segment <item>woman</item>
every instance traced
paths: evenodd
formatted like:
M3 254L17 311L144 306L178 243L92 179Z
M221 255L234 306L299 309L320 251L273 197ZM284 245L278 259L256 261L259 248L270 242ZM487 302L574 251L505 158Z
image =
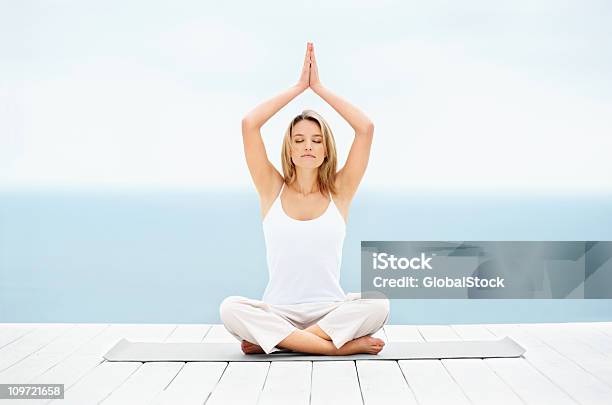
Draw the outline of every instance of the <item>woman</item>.
M242 132L247 165L259 194L270 278L262 300L234 296L226 298L220 306L220 315L226 329L240 341L244 353L269 353L283 349L307 353L329 355L346 355L360 353L377 354L384 346L383 340L369 336L380 329L388 319L389 303L386 298L363 299L356 293L345 295L339 283L341 257L349 206L366 169L373 136L373 124L362 112L324 87L320 82L313 45L308 43L303 67L298 83L286 91L259 105L242 119ZM307 110L292 120L285 134L282 155L283 177L269 161L260 132L262 125L285 105L309 87L335 109L355 129L355 137L345 166L337 173L335 142L331 131L325 120L314 111Z

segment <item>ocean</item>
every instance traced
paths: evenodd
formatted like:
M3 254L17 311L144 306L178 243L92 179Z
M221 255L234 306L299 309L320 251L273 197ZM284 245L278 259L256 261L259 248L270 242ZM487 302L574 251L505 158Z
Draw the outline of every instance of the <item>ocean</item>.
M14 190L0 192L0 322L210 323L219 323L218 306L224 297L235 294L260 299L267 281L265 247L256 191L228 191L212 190L190 191ZM437 240L446 241L493 240L612 240L612 195L547 195L440 192L377 192L360 190L352 202L343 253L341 284L347 292L360 291L360 241L365 240ZM413 324L435 324L612 321L612 300L543 300L425 300L398 300L391 301L390 323Z

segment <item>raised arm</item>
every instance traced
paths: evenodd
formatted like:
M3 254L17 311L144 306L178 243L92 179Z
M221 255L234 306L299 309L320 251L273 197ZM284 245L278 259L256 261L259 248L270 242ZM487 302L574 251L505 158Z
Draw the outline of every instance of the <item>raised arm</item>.
M274 97L263 102L256 107L243 117L242 122L242 130L244 149L247 165L256 188L261 198L264 199L270 196L277 181L283 177L280 174L268 159L263 140L261 136L260 128L276 113L302 92L308 88L309 79L310 57L308 45L304 62L298 83Z
M310 47L311 57L310 88L324 100L344 118L355 131L355 138L353 142L346 162L344 166L337 174L337 184L341 195L350 201L355 193L364 174L368 163L373 136L374 129L374 125L370 119L361 111L346 100L335 94L321 84L319 77L317 64L313 46Z

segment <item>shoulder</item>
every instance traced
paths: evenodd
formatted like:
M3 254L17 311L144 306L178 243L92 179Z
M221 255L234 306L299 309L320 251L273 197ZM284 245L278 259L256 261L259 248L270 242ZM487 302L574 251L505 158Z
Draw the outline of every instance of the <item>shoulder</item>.
M348 217L348 213L353 197L353 196L343 185L341 180L337 176L335 180L335 192L331 193L332 198L334 202L342 214L346 221Z
M350 188L345 179L341 170L336 174L334 183L335 187L335 193L332 194L335 200L341 201L346 203L350 203L355 193L356 192Z
M282 188L283 182L284 184L284 180L281 176L280 181L276 180L274 184L269 193L259 195L260 199L261 215L262 220L265 218L268 212L271 208L274 202L278 196Z
M280 192L284 183L284 177L280 176L274 176L271 187L265 192L259 195L261 202L265 205L270 204L276 199Z

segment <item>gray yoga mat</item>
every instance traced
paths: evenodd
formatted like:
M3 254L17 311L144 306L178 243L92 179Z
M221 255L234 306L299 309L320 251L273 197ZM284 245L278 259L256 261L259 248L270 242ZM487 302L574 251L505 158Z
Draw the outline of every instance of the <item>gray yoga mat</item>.
M498 340L472 341L405 342L387 342L382 350L378 355L362 354L343 356L332 356L314 355L285 351L268 354L256 354L246 355L241 352L239 343L168 343L134 342L123 339L116 343L103 357L109 361L137 361L141 362L162 361L308 361L343 360L390 360L415 359L470 358L506 357L520 357L526 350L508 336Z

